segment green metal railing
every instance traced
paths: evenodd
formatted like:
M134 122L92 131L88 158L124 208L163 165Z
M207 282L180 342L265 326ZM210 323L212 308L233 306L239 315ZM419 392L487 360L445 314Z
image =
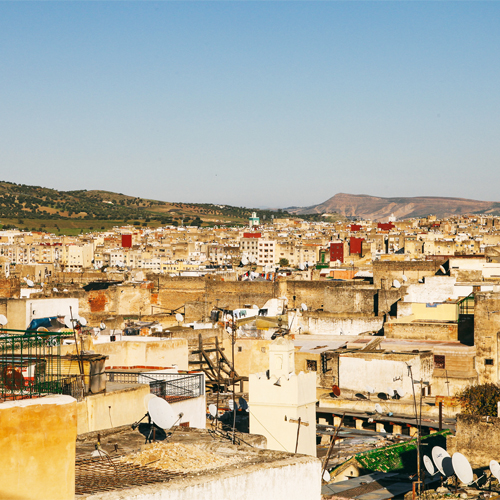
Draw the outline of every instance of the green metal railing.
M474 292L473 292L458 302L459 314L460 315L473 315L474 313L475 299Z
M78 387L83 386L78 380L80 375L62 375L62 367L61 346L65 338L73 338L73 334L63 333L25 331L1 329L0 334L0 401L23 399L37 397L47 394L78 394Z

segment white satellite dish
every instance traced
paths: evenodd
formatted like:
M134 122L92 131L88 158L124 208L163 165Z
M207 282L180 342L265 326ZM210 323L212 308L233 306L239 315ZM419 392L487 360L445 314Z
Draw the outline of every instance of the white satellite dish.
M148 412L151 418L152 422L162 429L167 430L171 428L175 423L178 419L173 410L170 404L166 401L158 397L150 399L148 403Z
M396 389L397 394L401 397L399 398L404 398L404 397L406 393L402 388L397 388L399 389Z
M249 262L247 257L243 257L241 260L241 262L243 265L247 265Z
M395 395L395 390L389 387L387 389L387 393L392 399Z
M301 310L303 311L307 311L308 309L307 305L304 303L302 303L301 306Z
M329 482L331 478L330 474L326 469L323 474L323 479L325 482Z
M466 485L472 484L473 480L473 471L471 466L469 462L465 456L458 452L454 452L452 459L452 465L455 473L459 480Z
M451 458L447 451L442 448L436 445L432 450L432 456L434 463L439 471L443 476L449 476L453 475L453 467Z
M401 283L396 279L393 280L393 285L394 287L399 289L401 287Z
M101 322L99 326L99 329L102 331L106 329L106 324L103 322Z
M29 287L33 287L34 286L34 282L28 279L26 279L26 282Z
M86 326L87 324L87 320L83 317L79 317L79 322L81 326Z
M440 264L439 270L445 274L446 274L446 272L445 268L441 265Z
M8 321L6 317L4 315L0 315L0 326L4 326L6 325Z
M407 276L403 274L402 276L402 280L405 282L409 281L408 280Z
M150 400L158 396L155 395L150 393L144 396L144 406L146 410L147 412L148 410L148 404Z
M372 387L368 385L365 385L365 388L367 392L371 394L375 393L375 389Z
M300 270L304 270L304 265L302 264L300 264L299 267Z
M428 473L432 476L436 474L438 472L434 466L434 465L431 459L426 455L424 455L423 459L424 465Z
M252 309L257 309L258 311L259 308L255 303L252 307Z
M216 417L218 412L217 411L217 406L214 404L210 404L208 408L209 410L210 415L215 418Z
M491 460L489 466L491 472L496 479L500 481L500 465L497 461L493 460Z
M375 406L375 411L380 414L382 414L383 413L383 409L380 404L376 403Z
M238 407L236 403L235 403L231 398L228 402L229 409L232 411L236 409L236 411Z
M53 292L56 292L57 294L58 290L58 289L54 287L53 290Z
M175 317L178 322L183 322L184 318L182 314L178 313L176 313Z

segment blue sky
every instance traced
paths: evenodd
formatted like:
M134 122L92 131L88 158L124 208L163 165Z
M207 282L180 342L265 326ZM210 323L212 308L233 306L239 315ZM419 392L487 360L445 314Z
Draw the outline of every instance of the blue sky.
M500 2L294 2L162 2L0 2L0 167L2 180L63 189L101 189L168 201L227 203L240 206L304 206L322 202L338 192L384 196L452 196L500 201Z

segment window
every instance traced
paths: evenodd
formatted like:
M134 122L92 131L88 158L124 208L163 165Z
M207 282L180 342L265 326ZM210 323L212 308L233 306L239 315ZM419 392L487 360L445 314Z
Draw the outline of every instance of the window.
M238 352L242 352L242 346L238 346Z
M315 360L307 360L307 370L312 371L317 371L317 361Z
M435 368L440 369L445 369L445 356L441 355L434 355L434 364Z
M494 363L493 364L493 359L485 359L485 365L490 365L491 367Z
M262 353L266 353L266 347L262 347L261 350Z

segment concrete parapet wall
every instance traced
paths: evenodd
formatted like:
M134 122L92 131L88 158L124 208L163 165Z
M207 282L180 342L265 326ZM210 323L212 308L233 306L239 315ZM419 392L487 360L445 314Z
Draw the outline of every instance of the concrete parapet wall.
M75 446L77 430L77 413L76 402L71 396L52 396L41 398L0 403L0 498L12 500L73 500L75 493Z
M421 340L431 340L454 341L458 340L458 323L440 323L412 322L386 322L384 325L384 333L387 338L412 339Z

